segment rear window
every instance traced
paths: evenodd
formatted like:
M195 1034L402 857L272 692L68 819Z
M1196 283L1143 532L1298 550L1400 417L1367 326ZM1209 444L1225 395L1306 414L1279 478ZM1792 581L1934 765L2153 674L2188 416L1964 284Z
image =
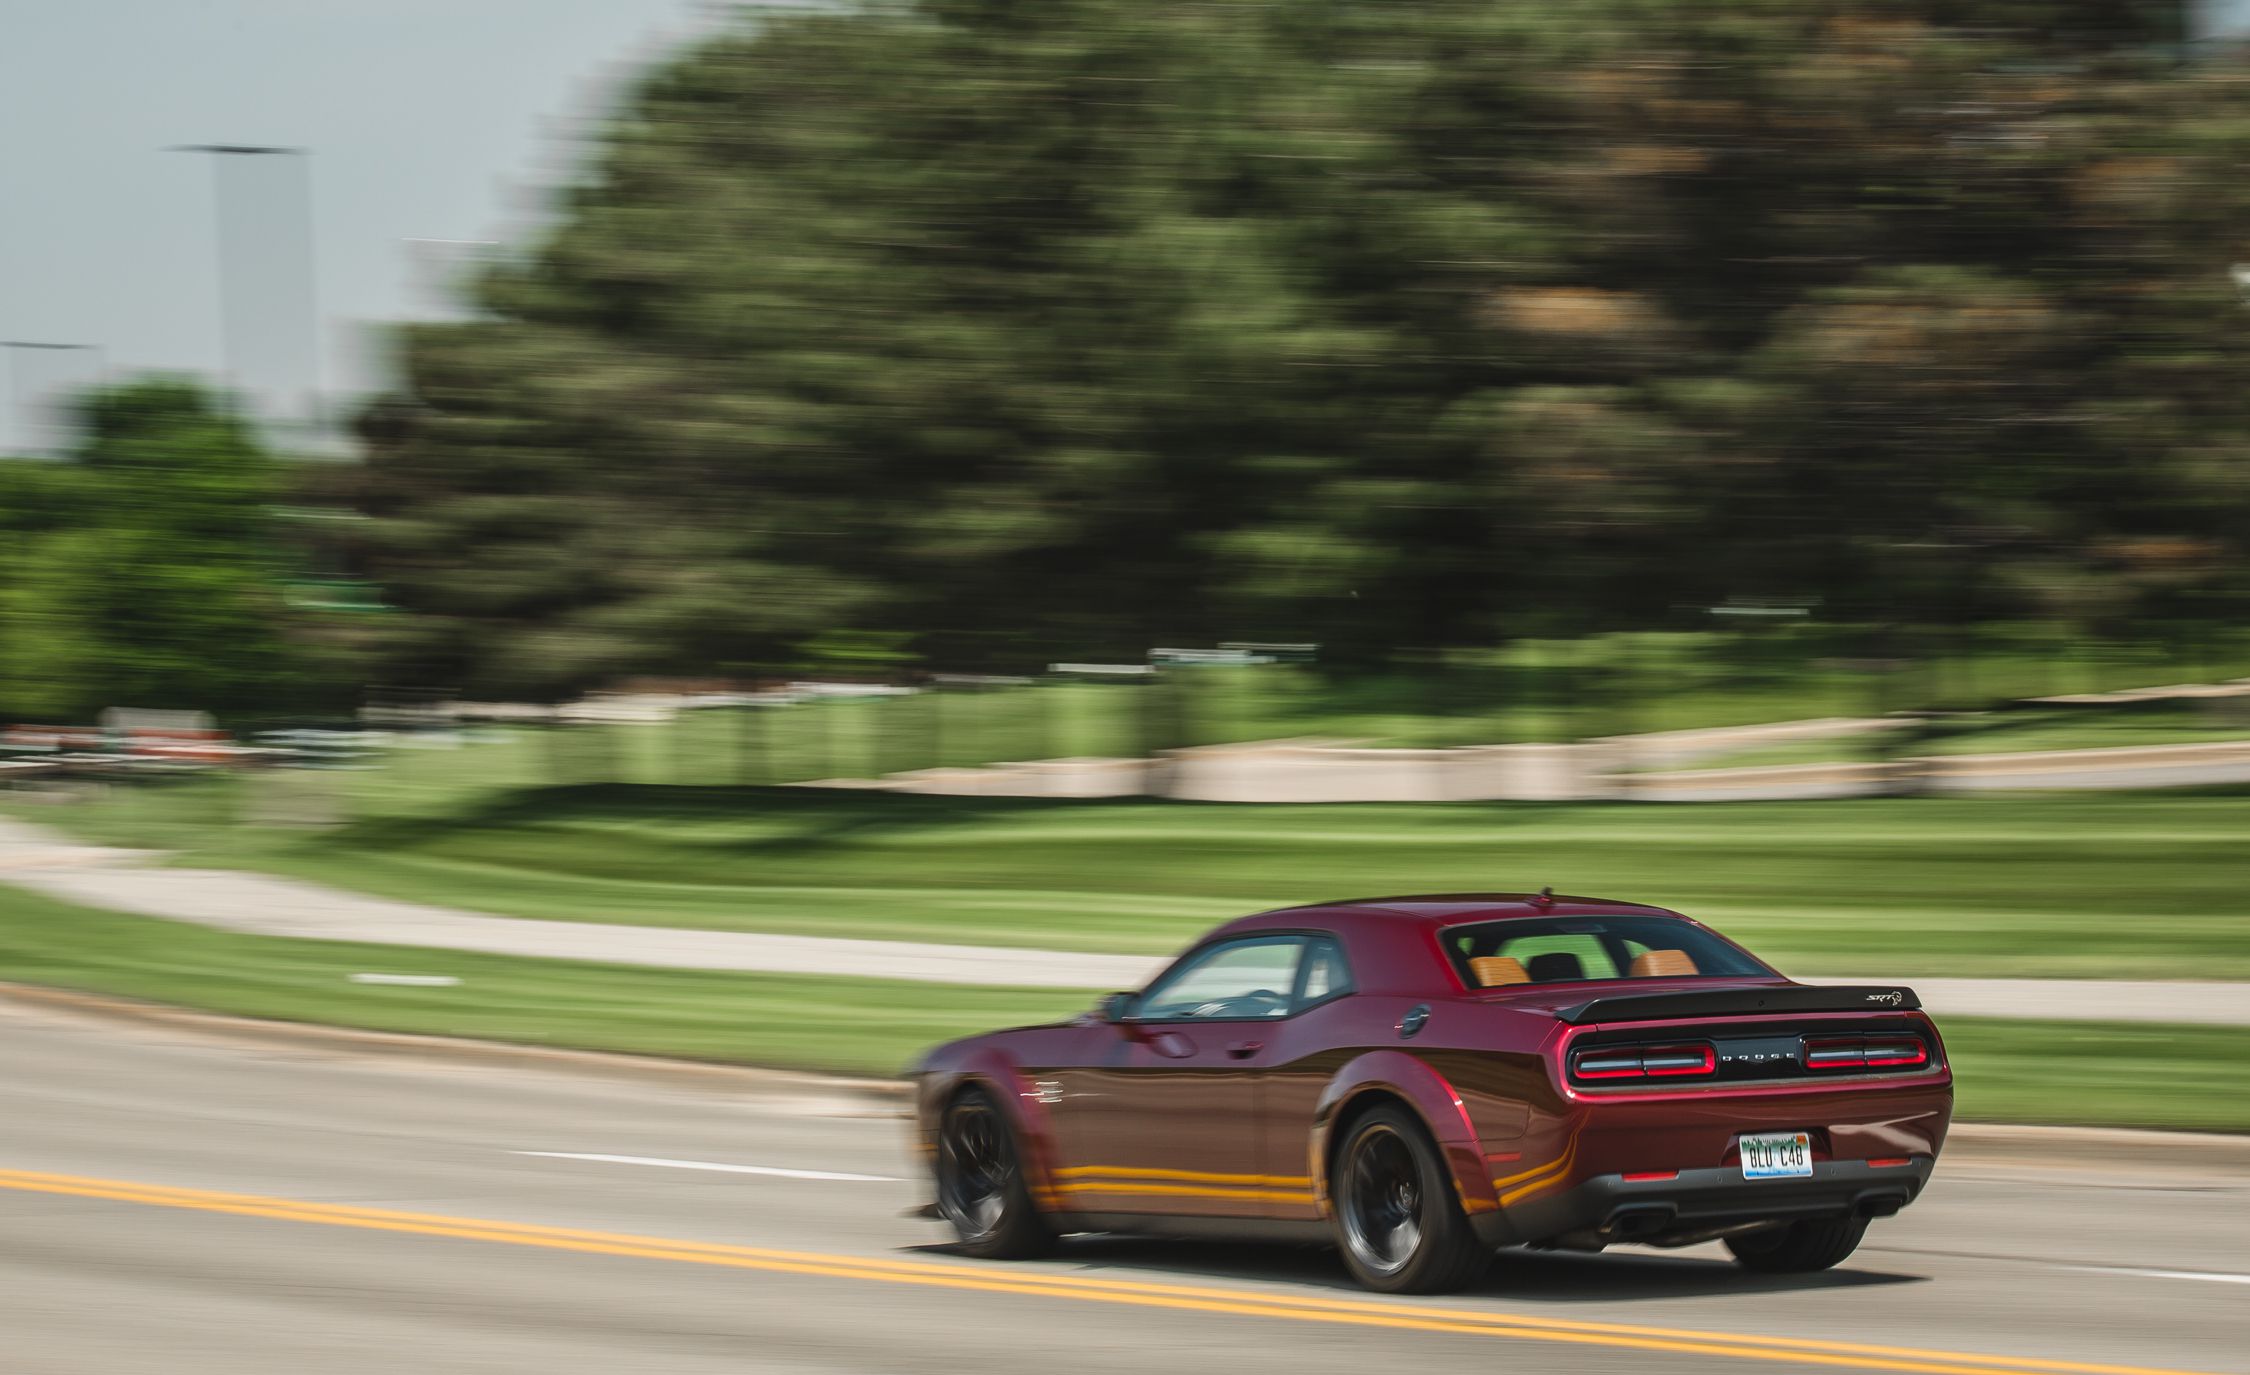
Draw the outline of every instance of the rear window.
M1775 972L1723 940L1684 920L1650 916L1607 916L1599 917L1517 918L1447 927L1440 939L1465 983L1472 988L1630 978L1768 975Z

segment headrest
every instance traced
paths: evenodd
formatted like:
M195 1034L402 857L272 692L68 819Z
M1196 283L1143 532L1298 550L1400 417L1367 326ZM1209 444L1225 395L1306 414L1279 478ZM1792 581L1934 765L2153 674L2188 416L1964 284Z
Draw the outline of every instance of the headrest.
M1469 962L1473 974L1481 986L1491 987L1530 982L1530 977L1521 962L1511 957L1494 955L1471 958Z
M1531 980L1535 982L1549 982L1583 980L1585 976L1583 963L1578 955L1565 951L1552 951L1533 956L1527 967Z
M1627 973L1631 978L1691 976L1699 972L1691 957L1684 951L1676 949L1651 949L1631 960Z

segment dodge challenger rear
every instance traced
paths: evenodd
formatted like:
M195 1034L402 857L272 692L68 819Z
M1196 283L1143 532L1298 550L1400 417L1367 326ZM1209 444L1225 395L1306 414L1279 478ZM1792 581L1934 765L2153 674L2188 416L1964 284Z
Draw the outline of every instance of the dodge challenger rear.
M1803 1271L1835 1265L1854 1249L1868 1224L1909 1204L1927 1183L1950 1121L1952 1090L1943 1044L1909 988L1797 985L1707 927L1665 909L1540 893L1372 899L1266 912L1216 929L1150 983L1066 1024L993 1033L938 1048L920 1069L919 1117L942 1212L976 1254L1023 1254L1068 1231L1132 1229L1330 1237L1364 1284L1423 1291L1459 1285L1499 1246L1599 1249L1623 1241L1673 1247L1720 1238L1748 1269Z

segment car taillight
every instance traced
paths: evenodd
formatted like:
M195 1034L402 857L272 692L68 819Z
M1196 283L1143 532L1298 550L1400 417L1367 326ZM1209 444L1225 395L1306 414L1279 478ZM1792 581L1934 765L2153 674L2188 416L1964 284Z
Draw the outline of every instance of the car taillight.
M1684 1077L1710 1074L1716 1066L1716 1054L1708 1044L1683 1044L1648 1047L1601 1047L1582 1050L1572 1058L1572 1072L1575 1077L1588 1080L1657 1077Z
M1715 1051L1708 1045L1690 1045L1686 1046L1664 1047L1646 1052L1643 1057L1644 1071L1651 1076L1674 1076L1707 1074L1713 1071L1716 1063Z
M1887 1068L1892 1069L1921 1067L1929 1062L1929 1052L1925 1042L1914 1036L1869 1036L1865 1037L1807 1038L1803 1041L1803 1064L1811 1070Z
M1586 1052L1578 1055L1574 1062L1574 1072L1579 1078L1594 1079L1644 1076L1645 1072L1640 1055L1636 1053L1602 1052Z

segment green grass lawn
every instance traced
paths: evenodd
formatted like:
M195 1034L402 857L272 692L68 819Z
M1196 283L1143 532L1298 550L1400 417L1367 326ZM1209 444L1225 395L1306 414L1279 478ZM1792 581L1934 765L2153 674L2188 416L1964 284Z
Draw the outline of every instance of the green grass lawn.
M984 1029L1069 1016L1090 1001L1077 992L975 988L873 980L675 971L250 936L77 907L0 886L0 978L119 995L253 1017L849 1073L895 1075L931 1044ZM1959 1081L1960 1115L1973 1119L2250 1131L2250 1040L2239 1029L1950 1019L1943 1024ZM368 986L348 982L354 971L449 975L463 980L455 987Z
M0 885L0 978L270 1019L862 1074L897 1074L921 1049L974 1031L1070 1016L1092 1000L1077 991L997 989L859 979L702 972L478 955L474 953L251 936L69 905ZM453 976L463 981L456 987L365 985L348 982L355 971Z
M2110 706L2018 708L1935 722L1928 734L1914 739L1898 734L1887 741L1874 734L1764 746L1667 765L1661 771L1670 771L1872 760L1884 746L1917 756L1984 754L2231 742L2250 739L2250 699L2221 705L2194 701L2161 701Z
M1945 1018L1939 1023L1956 1073L1957 1115L1966 1120L2083 1125L2146 1126L2222 1132L2250 1132L2250 1036L2240 1027Z
M1371 894L1540 888L1671 905L1716 924L1789 972L1815 975L2250 978L2250 791L2028 794L1664 807L1644 804L1250 805L945 798L815 789L582 788L497 794L445 814L301 831L229 823L261 806L240 787L301 786L313 775L275 775L243 785L209 780L120 793L108 801L23 811L111 843L178 847L182 861L264 870L400 898L530 917L1144 953L1170 951L1216 920L1261 908Z

